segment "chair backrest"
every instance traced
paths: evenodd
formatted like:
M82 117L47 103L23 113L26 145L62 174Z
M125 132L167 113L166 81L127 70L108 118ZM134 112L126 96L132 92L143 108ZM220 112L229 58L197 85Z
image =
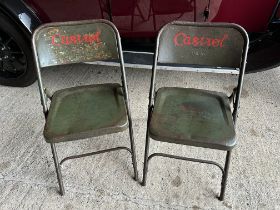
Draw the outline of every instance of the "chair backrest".
M41 68L46 67L66 64L88 62L114 59L118 59L120 63L122 78L121 76L125 99L128 98L125 71L122 50L119 32L113 24L106 20L87 20L85 21L80 21L64 22L44 24L34 31L32 40L33 50L36 63L36 67L38 78L38 82L44 113L48 113L47 99L41 76Z
M248 43L247 34L243 28L235 24L205 23L174 22L173 22L163 27L159 33L157 45L157 60L159 63L170 64L181 64L198 67L223 68L241 69L242 63Z
M154 58L153 71L151 82L149 105L152 108L155 90L155 81L157 66L158 63L171 64L185 64L196 68L196 71L205 72L203 67L212 68L219 68L219 72L221 72L223 68L230 68L237 69L239 74L234 105L233 116L234 122L235 122L239 105L239 101L241 93L245 68L246 64L249 41L246 31L239 25L227 23L211 23L173 22L164 26L160 31L157 38L157 44ZM229 71L225 71L225 73L229 73Z
M82 62L90 62L100 60L115 59L119 58L116 33L115 28L110 22L103 20L99 21L93 20L91 21L80 21L60 23L56 23L46 24L38 28L33 35L33 46L38 63L41 68L43 67Z

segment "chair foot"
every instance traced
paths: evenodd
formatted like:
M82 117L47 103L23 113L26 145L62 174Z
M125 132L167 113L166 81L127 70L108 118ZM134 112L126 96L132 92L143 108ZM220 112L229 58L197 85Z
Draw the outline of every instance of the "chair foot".
M224 199L223 197L222 199L220 195L216 195L218 196L214 196L220 201L223 201Z
M147 164L148 164L147 162L144 166L143 174L143 178L141 184L142 186L146 186L147 174Z
M141 186L146 186L146 180L143 179L141 183L140 182Z
M134 164L133 162L134 176L134 180L136 181L140 180L139 179L138 173L136 159L135 154L134 152L133 160Z
M64 186L62 180L62 177L60 177L61 180L59 180L59 184L60 192L59 192L61 196L64 196L65 195L65 191Z
M224 195L223 197L219 196L218 197L219 202L220 201L224 201Z
M137 168L136 164L137 163L133 163L134 175L133 179L136 181L138 181L139 180ZM132 159L134 159L133 157ZM134 160L132 161L134 162Z
M223 179L223 180L221 186L221 190L220 195L218 198L221 202L222 201L224 200L226 185L226 180L224 180L225 179L224 175L222 179Z
M137 175L134 175L133 179L138 182L139 180L138 173L135 174ZM134 173L135 173L135 172L134 171Z
M62 191L60 188L59 194L62 196L66 195L65 194L65 190L63 189Z

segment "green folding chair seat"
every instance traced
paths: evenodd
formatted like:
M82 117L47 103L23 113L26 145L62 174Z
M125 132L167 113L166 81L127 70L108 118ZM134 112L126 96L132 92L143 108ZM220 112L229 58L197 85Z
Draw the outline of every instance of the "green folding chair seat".
M124 131L128 128L128 123L127 112L121 86L118 84L103 84L99 85L92 85L69 88L58 91L54 93L50 107L44 130L44 134L45 138L48 143L55 143L91 137Z
M62 180L61 165L68 160L120 150L127 150L131 154L135 180L138 180L134 138L129 103L125 69L124 64L120 36L117 29L111 22L104 20L87 20L85 21L76 21L45 24L41 26L34 32L32 42L38 78L38 82L42 105L46 121L43 134L47 143L50 143L59 186L61 195L65 195L64 185ZM49 90L44 87L41 75L41 70L45 67L87 62L102 61L105 60L114 60L119 61L120 67L120 83L94 84L72 87L58 90L51 95ZM56 145L58 143L105 135L106 134L117 133L125 130L129 130L130 147L120 146L82 154L77 154L63 158L60 162L57 154Z
M156 94L155 103L149 128L150 136L155 140L163 141L173 143L217 149L226 150L230 150L236 145L235 135L235 131L232 118L229 100L227 96L223 93L197 89L170 87L160 88Z
M246 63L248 48L248 36L245 30L236 24L212 23L173 22L164 26L160 31L157 38L157 44L154 59L149 98L148 114L142 186L146 185L149 161L153 158L157 156L215 165L222 171L221 189L219 197L220 201L224 199L230 160L232 150L236 144L236 122ZM187 70L179 67L186 66L197 72L228 73L239 75L231 95L229 96L222 92L190 88L168 87L164 87L156 89L157 64L179 66L177 70ZM224 167L220 164L214 161L180 156L176 154L169 154L158 152L149 154L149 147L151 139L162 142L206 148L226 151L226 158Z

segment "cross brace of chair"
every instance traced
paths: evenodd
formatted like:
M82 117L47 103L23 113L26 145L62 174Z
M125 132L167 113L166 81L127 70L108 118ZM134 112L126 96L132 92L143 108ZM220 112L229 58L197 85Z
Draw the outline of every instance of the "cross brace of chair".
M225 163L225 167L223 167L218 163L213 161L201 159L185 157L174 155L162 153L154 153L148 156L147 163L147 168L145 169L144 170L144 174L145 174L141 184L144 186L146 185L146 180L148 167L148 163L152 158L157 156L161 157L165 157L175 159L183 160L193 162L203 163L216 166L221 170L222 174L221 191L219 196L218 197L219 200L223 201L224 199L225 190L228 173L228 171L230 160L231 151L227 151L226 159Z

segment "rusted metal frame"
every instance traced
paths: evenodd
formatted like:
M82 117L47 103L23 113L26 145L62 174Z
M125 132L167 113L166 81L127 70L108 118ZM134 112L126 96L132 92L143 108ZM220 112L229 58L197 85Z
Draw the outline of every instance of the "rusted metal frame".
M43 107L43 112L46 120L48 113L49 109L48 111L47 100L48 98L45 92L43 83L42 81L41 70L38 57L36 45L35 47L35 39L33 39L32 42L33 48L35 52L35 63L37 75L38 81L38 86L40 94L41 104ZM53 152L53 147L55 148L53 144L52 149Z
M136 156L136 151L135 146L134 135L133 131L131 114L130 107L130 103L129 99L128 92L126 77L126 73L124 64L123 53L121 43L121 39L118 31L114 25L112 25L113 30L114 29L116 36L118 48L120 63L121 70L122 74L121 81L122 79L122 84L124 95L126 108L128 117L129 127L129 132L131 148L132 161L133 165L134 173L134 179L137 180L138 180L138 174Z
M118 147L102 150L94 152L81 154L77 155L69 156L61 160L59 164L59 162L57 154L56 147L54 143L51 143L51 147L53 156L54 163L55 165L58 182L60 191L60 194L63 196L65 193L61 170L61 167L64 162L68 160L76 159L99 154L106 153L119 150L126 150L132 154L131 149L130 149L126 147Z
M218 163L213 161L201 159L191 158L180 156L174 155L163 153L154 153L152 154L148 157L148 161L154 157L157 156L166 157L174 159L185 160L185 161L196 162L208 164L217 166L222 172L223 176L225 172L223 167Z
M69 160L76 159L84 157L91 156L104 153L120 150L126 150L131 153L131 149L130 149L126 147L117 147L113 148L102 150L97 151L88 153L81 154L75 155L70 156L66 157L60 161L60 165L62 165L65 161Z
M225 200L224 199L225 192L226 188L227 181L229 168L230 163L231 151L227 151L225 164L224 168L224 172L222 177L221 188L220 194L218 198L221 201Z
M155 81L157 64L158 56L158 49L159 41L159 37L158 35L156 46L156 50L154 54L154 61L153 65L151 81L149 95L148 115L147 123L146 138L145 148L144 161L143 175L143 179L141 184L144 186L146 185L146 180L148 168L148 164L149 146L150 142L149 131L149 126L151 118L151 115L153 110L155 93Z
M133 128L132 127L132 121L130 117L129 120L129 133L130 137L131 149L132 160L134 172L134 178L137 182L139 178L138 177L137 163L136 158L136 152L134 140Z
M239 105L242 88L245 70L247 60L247 56L249 45L249 39L247 34L245 30L239 26L237 26L237 28L241 33L243 37L245 42L242 54L242 59L239 72L238 83L237 87L233 90L232 96L233 106L233 114L232 112L234 126L236 127L236 122L238 114ZM231 151L227 151L226 159L224 169L224 173L222 179L220 197L219 195L219 200L222 201L224 200L225 193L228 175L229 168L231 155Z
M114 31L116 35L116 40L117 42L121 68L122 72L122 81L125 99L128 117L129 123L129 131L131 146L131 150L130 149L127 151L131 151L132 157L132 161L134 170L134 179L138 181L138 175L136 159L135 145L134 141L132 124L130 111L128 94L127 87L125 71L124 65L123 54L121 46L120 36L118 31L114 25L110 22L106 20L86 20L84 21L79 21L79 24L89 23L93 23L97 22L100 23L104 23L110 25ZM41 68L39 62L37 50L34 37L32 43L33 48L35 53L35 62L38 79L38 83L41 100L41 103L43 107L43 111L46 119L48 114L49 108L48 110L47 101L48 97L45 92L42 80L41 72ZM56 149L54 143L51 143L51 147L55 166L61 195L65 194L62 178L60 164L59 165ZM51 26L57 26L62 24L60 23L50 23L40 27L35 31L39 31L42 27ZM69 25L77 21L68 22L62 25ZM113 150L116 148L112 148L112 152ZM66 161L65 159L62 163Z
M238 26L237 27L238 31L239 30L243 37L245 42L242 54L242 60L241 62L239 75L238 79L238 83L235 96L234 98L233 111L233 115L232 113L234 125L236 126L236 122L238 114L238 111L240 99L243 83L245 71L245 69L247 61L247 56L249 45L249 40L248 36L246 32L242 27Z
M143 178L141 184L143 186L147 185L146 184L147 175L148 169L148 164L149 148L150 140L149 131L149 127L152 111L153 108L149 106L148 111L148 115L146 135L145 149L144 160L143 174Z
M51 143L51 148L54 162L56 170L57 177L60 190L60 194L63 196L65 193L65 191L62 178L61 170L61 166L60 166L56 150L55 144L53 143Z
M178 159L189 160L189 161L196 160L192 162L198 162L203 161L203 163L211 164L215 163L214 165L218 166L222 170L223 176L222 175L221 189L220 196L218 197L221 202L224 198L229 168L230 163L231 151L227 151L225 165L224 169L218 164L214 162L210 161L205 162L205 160L195 159L191 158L187 158L176 156L171 156L166 154L160 153L156 153L149 156L149 146L150 142L149 131L149 125L151 114L153 107L154 103L155 87L155 81L157 64L159 49L159 41L162 33L168 25L172 25L173 24L197 26L200 25L207 26L207 25L211 27L212 23L189 23L177 21L170 23L163 27L159 32L157 39L156 47L156 51L154 55L154 62L152 72L152 76L150 89L149 96L148 119L147 123L146 140L144 160L143 179L141 184L144 186L146 185L147 174L148 170L148 160L155 156L154 154L161 154L167 157ZM249 39L245 29L235 24L231 24L217 23L216 26L225 27L233 27L237 29L242 35L245 41L242 55L242 59L240 67L237 90L233 95L234 101L233 120L235 127L236 125L237 112L239 107L239 102L242 88L243 80L247 58L247 55L249 43Z
M202 163L216 166L221 170L222 174L222 178L220 194L218 197L219 200L222 201L224 200L225 193L228 175L229 168L230 162L231 151L227 151L225 166L223 167L218 163L217 162L201 159L191 158L173 155L162 153L154 153L148 156L146 164L145 177L143 180L142 185L144 185L145 187L147 176L147 172L149 160L156 156L166 157L174 159L185 160L185 161Z
M38 85L40 93L41 105L42 103L43 109L43 113L45 114L45 118L47 117L48 109L47 102L47 98L48 98L44 90L44 88L42 80L41 73L39 69L40 68L39 65L37 55L35 59L36 60L37 72L38 81Z
M160 30L157 40L156 45L156 52L154 53L153 66L152 71L152 75L150 84L149 99L148 112L149 110L148 114L151 114L152 108L154 104L155 92L155 82L157 66L157 63L159 51L159 39L161 32Z
M141 184L142 186L146 186L148 167L149 162L153 157L157 156L166 157L174 159L185 160L185 161L202 163L216 166L220 169L222 173L222 177L220 194L218 197L219 200L222 201L224 200L225 193L228 175L229 168L230 162L231 151L227 151L225 166L223 167L218 163L213 161L201 159L191 158L173 155L168 154L164 153L154 153L150 155L149 154L149 148L150 140L148 128L147 126L146 140L145 151L144 159L143 178Z

